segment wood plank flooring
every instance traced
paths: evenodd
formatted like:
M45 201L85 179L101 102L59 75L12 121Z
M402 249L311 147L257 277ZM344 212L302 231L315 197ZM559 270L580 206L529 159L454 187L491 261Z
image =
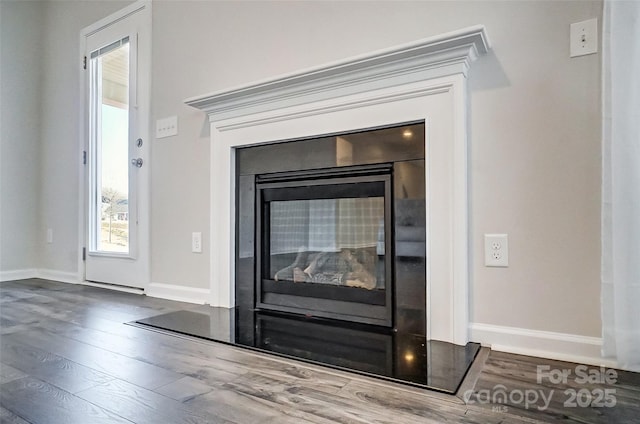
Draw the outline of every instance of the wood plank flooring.
M33 279L0 283L0 423L151 423L265 423L269 424L342 423L479 423L640 423L640 374L619 371L616 384L582 383L573 376L556 385L547 378L537 384L537 366L547 366L552 370L576 370L576 364L484 351L485 361L474 366L478 371L468 378L457 396L449 396L197 339L148 330L124 323L176 310L201 310L205 307L90 287ZM606 388L611 407L598 407L598 402L585 403L588 395L593 402ZM576 393L576 407L572 406L571 390ZM507 394L503 402L499 395L501 389Z

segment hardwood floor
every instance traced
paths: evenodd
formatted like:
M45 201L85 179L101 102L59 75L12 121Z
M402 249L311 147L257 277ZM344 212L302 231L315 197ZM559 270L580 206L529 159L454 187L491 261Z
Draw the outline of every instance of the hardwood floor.
M574 364L484 350L456 397L422 390L193 338L172 335L123 324L131 321L177 310L200 310L206 307L89 287L34 279L0 283L0 423L239 423L475 423L640 423L640 374L617 371L616 381L583 383L578 377L583 370ZM555 385L550 380L563 370L570 370L571 376ZM598 368L590 367L583 371L604 374ZM537 366L547 366L541 375Z

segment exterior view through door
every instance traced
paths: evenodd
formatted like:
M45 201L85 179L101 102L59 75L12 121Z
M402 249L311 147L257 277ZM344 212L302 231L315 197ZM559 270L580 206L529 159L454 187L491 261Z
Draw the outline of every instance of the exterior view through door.
M148 138L150 22L150 4L136 3L131 6L83 30L84 56L83 60L84 116L83 146L85 158L85 180L86 188L83 207L85 214L85 280L139 288L144 288L149 281L148 260L149 251L148 236L148 163L144 162L149 155Z

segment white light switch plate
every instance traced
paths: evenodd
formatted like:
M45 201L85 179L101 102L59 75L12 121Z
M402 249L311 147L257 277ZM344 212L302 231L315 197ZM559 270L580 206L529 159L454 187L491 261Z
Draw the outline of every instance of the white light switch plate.
M163 119L158 119L156 123L156 139L163 138L176 135L178 134L178 120L177 116L171 116Z
M484 234L484 241L485 266L490 267L508 267L509 263L508 240L508 234Z
M598 50L598 41L597 18L592 19L576 23L570 25L570 57L574 57L596 53Z
M202 233L200 232L193 232L192 235L192 252L195 253L202 253Z

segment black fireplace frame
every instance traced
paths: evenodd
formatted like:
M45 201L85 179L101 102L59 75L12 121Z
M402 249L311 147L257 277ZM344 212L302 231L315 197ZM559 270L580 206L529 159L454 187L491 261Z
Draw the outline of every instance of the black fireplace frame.
M427 255L426 234L426 196L425 121L398 123L399 124L380 128L366 129L317 137L268 143L234 149L235 165L235 268L234 276L235 304L239 312L247 322L254 321L253 314L263 310L257 301L256 261L259 250L255 237L256 231L256 187L258 175L264 182L269 176L281 178L287 173L295 179L304 179L306 175L316 175L321 169L326 179L338 175L342 176L345 169L350 168L355 172L374 166L391 168L391 190L393 201L391 214L393 221L391 229L393 236L391 249L385 252L393 252L392 277L393 291L392 295L393 307L392 328L379 325L373 325L381 331L426 336L426 259ZM294 316L326 322L331 321L343 326L368 325L344 320L315 317L311 318L302 313L296 314L264 310L264 313ZM343 138L353 145L353 155L345 160L337 151L337 138ZM414 134L409 138L404 137L407 130Z
M265 174L256 176L255 191L255 235L256 257L255 267L256 295L256 307L260 309L371 324L392 328L394 314L393 259L392 172L394 167L390 164L377 164L335 168ZM270 201L352 198L373 196L384 197L384 290L371 291L361 288L323 284L277 281L265 278L269 264L269 205Z

